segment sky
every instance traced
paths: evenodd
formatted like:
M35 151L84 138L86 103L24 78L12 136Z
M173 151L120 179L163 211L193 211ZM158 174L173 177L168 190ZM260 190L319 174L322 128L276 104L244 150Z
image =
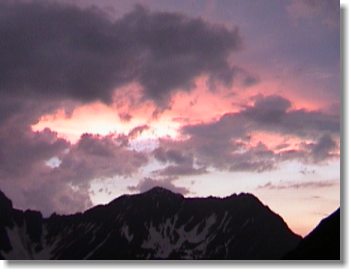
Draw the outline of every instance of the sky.
M16 208L40 210L46 217L52 213L67 214L85 210L94 205L108 202L121 195L143 192L155 186L161 186L188 197L225 196L246 192L252 193L282 217L294 232L305 236L322 219L340 206L340 51L339 2L334 0L273 0L163 1L66 0L56 1L0 1L0 144L0 189L12 199Z

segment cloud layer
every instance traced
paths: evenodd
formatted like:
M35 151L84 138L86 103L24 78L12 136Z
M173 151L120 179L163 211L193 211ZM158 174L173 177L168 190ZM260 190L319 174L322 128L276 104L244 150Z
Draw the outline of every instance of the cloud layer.
M195 164L203 168L214 167L219 170L240 171L250 171L261 172L275 168L281 162L294 159L309 163L318 163L338 156L336 152L339 132L339 116L331 115L319 111L297 110L292 108L289 100L280 96L260 96L256 97L254 104L246 107L239 112L227 113L223 115L216 121L184 126L181 133L188 138L180 141L165 139L161 142L162 149L156 150L156 158L164 162L169 161L179 164L188 157L187 165ZM296 137L299 141L299 147L288 145L284 148L270 148L263 142L254 143L250 141L251 135L259 132L272 133L286 137ZM172 150L167 153L161 150Z
M337 183L339 182L326 180L327 181L323 181L295 182L290 182L279 184L274 184L270 182L264 184L257 187L257 189L264 190L285 190L294 189L296 190L309 188L308 189L312 189L326 188L336 186L340 183Z

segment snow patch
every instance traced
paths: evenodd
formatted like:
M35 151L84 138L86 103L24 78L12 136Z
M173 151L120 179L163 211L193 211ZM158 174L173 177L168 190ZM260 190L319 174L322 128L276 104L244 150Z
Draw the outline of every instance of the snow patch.
M187 225L189 224L191 220L179 227L175 228L177 217L173 217L172 219L168 219L162 224L155 226L152 221L147 227L149 234L148 238L142 243L141 247L145 249L151 249L155 251L153 257L163 259L168 258L172 252L180 249L186 242L194 245L193 250L186 251L187 255L185 258L193 258L195 251L199 257L203 256L205 253L209 242L214 238L216 234L209 235L210 233L210 228L216 223L217 219L216 215L212 214L211 216L200 222L188 231L185 230ZM199 228L203 224L205 225L200 232ZM175 237L179 237L176 241Z
M25 224L22 226L14 225L14 228L5 228L8 239L12 248L9 252L1 251L1 253L4 257L4 259L13 260L25 260L32 259L45 260L50 259L52 247L48 246L44 238L47 232L44 227L43 230L40 243L33 243L30 238L26 231L26 226ZM40 251L35 248L41 246Z
M125 237L129 243L130 242L133 240L134 235L129 232L129 226L127 225L123 225L121 229L121 235Z

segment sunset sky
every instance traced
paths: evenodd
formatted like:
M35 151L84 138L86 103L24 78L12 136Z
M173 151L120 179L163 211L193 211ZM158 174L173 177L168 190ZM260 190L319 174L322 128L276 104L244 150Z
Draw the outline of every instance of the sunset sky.
M161 186L188 197L213 195L223 197L242 192L250 192L282 217L294 232L305 236L324 217L340 206L340 58L339 54L340 20L339 0L217 0L168 0L110 0L0 1L0 169L0 189L12 199L16 208L41 210L46 217L53 212L65 214L84 210L96 204L107 203L120 195L143 192L155 186Z

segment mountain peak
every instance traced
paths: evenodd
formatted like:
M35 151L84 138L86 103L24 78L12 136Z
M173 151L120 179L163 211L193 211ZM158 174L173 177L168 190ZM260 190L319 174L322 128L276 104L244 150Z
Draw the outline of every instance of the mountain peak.
M149 190L142 193L142 194L151 195L159 196L164 195L180 196L182 197L184 196L179 193L174 192L169 189L159 186L155 186Z
M1 190L0 192L0 208L3 209L12 209L12 201L8 198L6 196Z
M259 203L261 203L261 201L254 195L250 193L242 192L238 194L236 193L234 193L226 197L226 198L231 199L235 199L239 200L240 199L245 200L245 199L249 201L249 200Z
M13 209L12 201L8 198L6 196L1 190L0 193L0 244L5 242L3 240L2 242L1 223L9 223L11 220L11 213Z

